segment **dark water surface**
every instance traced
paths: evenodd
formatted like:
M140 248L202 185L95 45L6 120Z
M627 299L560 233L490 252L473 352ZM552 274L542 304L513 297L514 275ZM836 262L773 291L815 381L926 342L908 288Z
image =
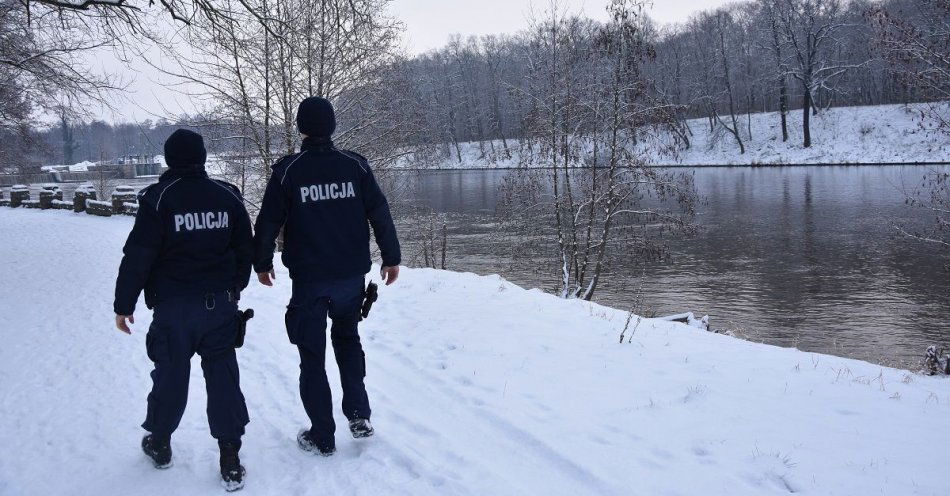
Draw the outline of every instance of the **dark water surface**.
M671 260L623 270L615 259L608 284L600 289L594 300L620 308L629 308L642 279L644 306L660 315L689 311L710 315L713 328L733 330L756 341L916 368L928 344L950 344L950 272L944 271L945 260L935 248L896 235L895 225L924 226L931 220L924 211L904 206L905 191L914 189L928 168L919 166L815 166L807 167L759 168L740 167L695 169L696 186L705 202L696 209L700 232L691 238L669 240ZM552 289L555 268L539 272L535 266L512 264L490 237L498 228L495 212L505 171L425 171L415 176L411 199L447 216L449 228L448 269L498 274L525 286Z

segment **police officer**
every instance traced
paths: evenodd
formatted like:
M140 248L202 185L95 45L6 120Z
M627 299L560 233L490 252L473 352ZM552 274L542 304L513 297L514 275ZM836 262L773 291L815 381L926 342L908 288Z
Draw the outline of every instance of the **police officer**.
M342 407L354 438L371 437L370 407L364 383L365 359L357 329L364 292L364 278L371 268L369 229L371 225L382 256L381 276L387 285L394 283L399 273L400 249L389 206L365 158L356 153L336 148L331 139L336 127L334 108L328 100L312 96L300 103L297 115L297 126L303 137L301 152L282 158L274 166L255 226L255 249L254 268L262 285L271 286L274 278L273 257L278 232L284 227L283 263L288 268L292 282L292 295L285 318L289 340L298 347L300 358L300 395L312 427L298 433L298 445L303 450L328 456L335 452L335 444L331 394L325 369L327 315L332 321L330 335L341 378L343 392Z
M125 246L116 286L114 308L118 330L131 334L127 323L134 323L133 314L139 295L144 289L146 305L153 310L153 320L146 337L147 355L155 363L151 376L154 385L147 399L147 415L142 427L150 433L142 439L142 448L158 469L171 467L170 437L178 426L186 405L191 358L196 352L200 355L208 396L207 414L212 436L219 441L222 483L229 492L243 487L244 472L238 454L248 415L239 383L239 375L234 346L237 333L237 299L249 281L253 251L250 220L239 190L231 184L209 178L204 168L206 153L201 135L179 128L164 144L165 158L169 168L156 183L139 192L139 210Z

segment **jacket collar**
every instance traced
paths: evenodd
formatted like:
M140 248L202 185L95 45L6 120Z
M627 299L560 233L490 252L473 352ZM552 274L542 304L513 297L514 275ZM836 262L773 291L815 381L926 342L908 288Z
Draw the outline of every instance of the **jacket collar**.
M171 168L165 172L160 176L159 181L173 180L183 178L190 177L207 178L208 174L203 166L201 167Z
M329 137L307 137L303 139L301 146L301 151L313 150L314 151L328 151L333 149L334 145L332 139Z

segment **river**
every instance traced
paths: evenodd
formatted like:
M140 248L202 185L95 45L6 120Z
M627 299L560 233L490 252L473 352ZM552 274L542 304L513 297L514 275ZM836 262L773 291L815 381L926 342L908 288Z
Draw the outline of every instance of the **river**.
M713 328L732 331L755 341L912 368L918 366L928 344L950 345L950 272L943 269L947 260L933 247L898 236L896 226L923 227L933 220L925 211L905 206L906 192L919 184L927 166L807 166L803 167L710 167L694 169L697 190L704 200L697 210L698 233L692 237L669 239L669 260L613 269L594 300L620 308L630 308L637 289L642 287L642 306L659 315L689 311L710 315ZM502 179L508 171L427 171L418 174L408 197L446 215L449 230L448 269L497 274L528 287L553 288L556 265L540 272L537 266L511 264L492 238Z

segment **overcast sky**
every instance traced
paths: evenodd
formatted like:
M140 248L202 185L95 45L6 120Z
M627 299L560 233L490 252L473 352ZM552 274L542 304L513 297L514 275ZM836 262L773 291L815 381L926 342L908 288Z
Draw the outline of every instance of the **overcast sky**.
M442 46L450 34L476 35L498 33L514 33L526 26L526 19L532 11L543 12L549 4L547 0L393 0L391 13L406 24L406 46L413 54ZM693 12L725 4L727 0L656 0L648 13L655 20L663 24L685 20ZM567 0L561 2L569 13L583 13L587 16L602 20L607 20L606 7L610 0Z
M443 46L451 34L476 35L499 33L514 33L525 27L531 12L542 13L549 4L549 0L393 0L390 13L405 23L404 46L411 53L415 54ZM120 66L118 62L100 57L93 62L110 70L122 70L129 81L128 94L115 103L116 110L91 110L102 119L113 122L134 121L190 111L192 106L188 99L176 93L169 85L170 81L145 63L133 63L131 68ZM661 24L684 21L691 13L725 4L728 0L656 0L648 13ZM562 4L568 13L580 13L604 21L607 17L605 8L610 0L562 0Z

